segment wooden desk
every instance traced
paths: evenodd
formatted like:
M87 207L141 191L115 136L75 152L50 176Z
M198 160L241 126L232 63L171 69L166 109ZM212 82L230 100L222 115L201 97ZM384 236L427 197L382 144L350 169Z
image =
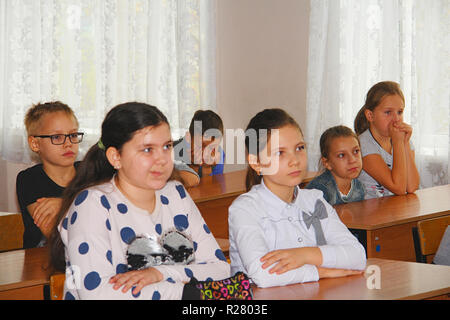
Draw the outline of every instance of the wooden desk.
M380 268L381 282L380 289L368 289L366 276L370 277L372 273L365 276L364 274L346 277L329 279L322 279L317 282L314 282L277 287L267 288L253 288L254 300L396 300L411 299L415 300L424 299L448 299L450 292L450 267L427 264L371 258L372 259L368 259L367 265L375 265Z
M48 248L32 248L34 249L18 250L0 253L0 300L14 300L18 299L29 300L42 300L44 296L43 290L45 285L49 284L50 271L48 267Z
M349 203L334 206L343 223L354 232L358 233L359 239L362 243L366 242L367 257L371 257L400 260L409 261L416 261L412 233L412 228L417 226L418 221L450 214L450 185L446 185L418 190L415 194L409 194L402 196L392 196Z
M21 213L0 212L0 251L12 250L21 249L23 246L23 238L24 228Z
M218 175L202 177L199 186L188 188L187 190L199 209L206 223L216 238L223 238L228 239L228 208L237 196L246 192L245 184L246 170L239 170ZM305 184L312 180L317 174L317 172L307 172L303 183Z

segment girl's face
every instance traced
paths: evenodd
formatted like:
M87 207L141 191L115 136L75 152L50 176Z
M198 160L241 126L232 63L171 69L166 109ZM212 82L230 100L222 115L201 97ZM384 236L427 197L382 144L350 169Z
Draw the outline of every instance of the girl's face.
M362 161L359 144L356 138L352 136L347 136L345 137L339 137L332 139L329 144L328 158L322 158L322 162L327 169L331 171L333 175L343 179L347 179L351 180L358 177L362 169Z
M278 135L272 131L271 137L267 143L266 148L259 153L261 168L261 173L264 177L265 184L270 188L271 185L276 186L281 186L294 187L301 183L306 173L307 165L307 158L306 145L300 130L296 127L291 125L287 125L278 129Z
M122 186L128 185L134 188L149 190L158 190L164 187L172 172L173 168L173 144L169 126L165 123L155 126L150 126L142 129L136 132L131 140L124 144L120 153L118 161L112 163L113 166L119 167L118 176Z
M40 158L44 165L48 165L64 167L73 166L77 156L79 148L79 144L73 144L67 136L64 143L65 144L58 145L52 144L51 138L37 138L29 136L29 142L30 146L33 151L38 153ZM35 135L51 135L76 133L78 130L78 125L74 117L62 111L45 114L41 119L38 131Z
M382 98L380 103L375 107L374 111L366 110L365 114L368 121L371 129L375 129L380 135L387 137L389 136L389 127L391 123L399 122L403 122L403 117L404 103L401 97L397 95L389 95Z

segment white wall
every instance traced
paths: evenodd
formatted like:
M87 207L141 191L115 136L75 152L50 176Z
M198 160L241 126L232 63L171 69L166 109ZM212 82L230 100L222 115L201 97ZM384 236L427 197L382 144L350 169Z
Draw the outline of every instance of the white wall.
M226 127L245 128L251 117L266 107L282 107L295 117L302 127L304 123L306 104L306 89L309 27L309 0L218 0L217 27L217 88L218 108Z
M24 169L28 167L29 165L13 163L0 159L0 212L20 212L17 202L16 193L16 177L19 172Z
M303 128L305 123L309 20L309 0L217 0L217 100L218 112L223 119L225 128L245 128L251 117L266 107L282 107L296 119ZM18 212L15 193L15 181L17 173L27 167L26 165L10 163L0 159L0 211ZM226 171L241 169L246 165L226 166Z
M282 107L295 118L302 128L305 124L307 67L308 53L309 19L309 0L218 0L217 15L217 96L218 112L223 119L225 128L240 128L245 129L251 117L266 107ZM226 171L241 169L246 166L226 166Z

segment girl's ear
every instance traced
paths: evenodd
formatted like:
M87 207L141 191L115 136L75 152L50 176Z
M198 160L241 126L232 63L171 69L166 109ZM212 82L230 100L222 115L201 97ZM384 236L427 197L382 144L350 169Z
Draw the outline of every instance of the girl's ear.
M106 156L109 162L116 170L120 169L121 166L120 155L119 151L114 147L109 147L106 151Z
M248 162L250 167L259 175L261 174L261 164L259 163L257 155L249 154L248 155Z
M322 156L321 160L324 167L329 170L332 171L332 168L327 158L323 157Z
M34 152L38 153L40 149L38 139L32 136L28 136L28 142L30 149Z
M373 112L371 110L367 109L365 109L364 112L365 116L368 122L369 120L369 122L373 121Z

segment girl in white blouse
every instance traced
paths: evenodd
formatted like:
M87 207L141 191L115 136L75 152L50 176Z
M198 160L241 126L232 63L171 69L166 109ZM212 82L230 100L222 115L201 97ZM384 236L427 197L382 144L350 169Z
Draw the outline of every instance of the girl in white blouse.
M241 271L247 274L254 283L260 287L267 287L319 280L320 278L345 276L359 274L365 269L366 260L365 251L363 247L340 220L335 211L324 199L322 191L300 189L298 186L302 181L307 169L307 158L306 147L301 129L294 119L281 109L265 109L252 118L247 128L245 140L249 165L246 182L248 192L238 197L229 208L229 226L231 272Z
M141 103L131 102L119 105L109 111L103 122L101 138L97 144L91 147L81 164L74 179L66 189L57 227L52 236L52 259L54 267L66 273L64 299L251 299L251 293L248 279L242 273L229 278L230 269L226 259L192 199L181 184L172 180L173 166L172 140L167 119L156 107Z

